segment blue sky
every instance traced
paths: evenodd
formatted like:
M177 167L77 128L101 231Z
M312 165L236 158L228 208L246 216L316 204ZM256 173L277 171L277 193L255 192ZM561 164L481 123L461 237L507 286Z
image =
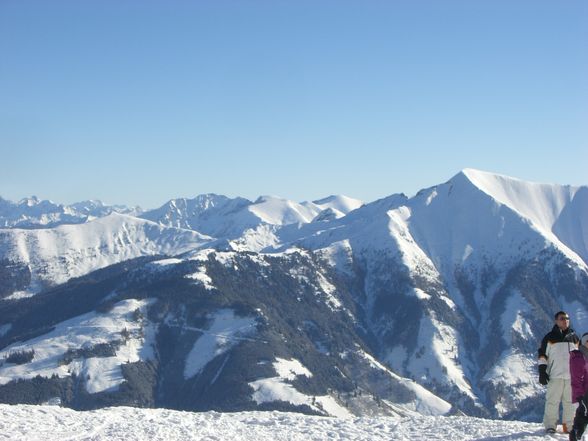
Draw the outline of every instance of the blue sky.
M541 182L588 185L588 2L580 0L280 1L132 1L128 0L60 1L0 0L0 196L13 201L32 194L66 204L89 198L152 208L170 199L210 192L253 199L265 193L301 201L340 193L368 201L401 191L412 196L418 189L446 181L466 166Z

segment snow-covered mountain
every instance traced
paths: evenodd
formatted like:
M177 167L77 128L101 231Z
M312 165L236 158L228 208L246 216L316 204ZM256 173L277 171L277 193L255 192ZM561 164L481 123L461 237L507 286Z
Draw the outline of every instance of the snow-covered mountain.
M0 400L11 403L56 400L72 408L87 409L115 404L197 410L290 410L321 415L370 415L447 414L453 406L414 381L401 377L376 360L356 328L355 306L345 286L310 253L299 251L276 255L260 255L243 252L221 252L210 249L186 254L182 258L140 259L109 267L26 299L0 303Z
M529 182L467 168L445 183L421 191L414 197L395 195L367 204L340 195L302 204L270 196L253 201L210 195L174 200L141 216L148 220L125 217L148 226L151 233L141 236L142 246L135 247L135 239L119 241L117 262L133 257L164 253L176 257L149 263L139 260L122 274L119 267L105 268L99 276L89 272L102 260L78 251L65 260L70 244L45 246L45 236L30 236L35 230L0 229L0 246L5 248L0 278L13 292L27 284L26 269L46 248L59 250L36 266L60 283L73 275L71 267L79 266L78 281L87 291L95 279L109 288L88 301L81 310L53 318L47 328L100 310L103 303L121 306L126 301L146 302L144 329L153 329L152 357L132 356L142 379L155 375L155 392L147 393L122 366L118 379L125 378L128 390L91 395L86 382L84 394L69 398L68 405L81 407L103 402L133 402L177 408L238 410L287 408L317 413L398 414L412 410L433 413L452 411L506 418L536 418L541 410L543 388L536 381L536 350L542 336L551 328L554 311L568 310L579 333L588 330L588 188ZM61 302L80 289L67 285L33 299L0 303L0 313L14 318L0 320L0 348L8 358L10 351L44 353L43 345L55 346L54 337L32 341L27 335L44 335L43 326L23 317L21 309L36 317L43 302ZM101 371L92 354L76 348L79 361L63 364L38 358L62 382L48 391L72 386L67 374L87 375L86 366L95 366L91 378ZM0 368L8 389L21 370L7 366ZM115 337L111 354L123 367L124 347ZM67 226L73 234L102 220ZM58 228L38 231L60 238L67 236ZM36 242L40 245L15 254L21 243ZM212 388L218 392L215 401L201 398ZM106 229L100 233L106 242L114 234ZM24 369L34 377L39 369ZM113 247L105 246L106 257Z
M241 237L247 230L254 230L263 225L267 226L278 227L291 224L302 224L310 222L318 215L325 211L333 212L335 218L341 217L364 204L361 201L344 196L331 196L318 201L298 203L273 196L261 196L254 202L241 198L233 199L213 194L199 195L193 199L174 199L165 204L160 208L143 213L140 217L168 226L195 230L207 235L221 239L235 239Z
M64 224L77 224L113 213L136 215L141 211L139 207L131 208L123 206L107 206L100 201L90 200L67 205L56 204L48 200L40 200L33 195L16 203L0 198L0 228L42 228L53 227Z
M491 414L502 416L527 411L541 391L535 380L535 351L541 337L551 326L552 312L562 309L569 310L580 333L588 329L586 310L588 289L586 257L588 232L587 188L528 183L515 179L473 170L464 170L446 183L420 192L413 198L395 195L359 208L345 217L328 223L308 224L300 229L284 228L277 235L285 250L295 244L325 257L342 274L347 275L347 285L358 287L354 296L366 313L366 325L376 336L377 357L398 373L416 379L453 403L459 402L470 411L491 408Z
M252 203L248 200L243 198L232 199L225 196L212 194L204 194L192 199L181 198L171 200L159 208L144 212L141 217L165 226L195 230L214 237L232 236L239 233L245 228L256 224L252 216L243 215L243 211Z
M0 289L0 297L11 296L15 297L31 295L44 289L122 261L146 255L175 255L192 249L213 240L194 231L165 227L146 220L116 213L81 224L63 225L54 228L34 229L0 229L0 275L3 285Z
M297 203L275 197L261 197L254 203L242 198L231 199L224 196L209 194L190 199L174 199L157 209L144 212L120 206L107 206L98 201L86 201L66 206L33 197L16 203L0 199L0 256L0 281L4 282L0 289L0 297L31 295L43 289L115 263L136 257L157 254L175 255L213 242L224 243L230 239L241 240L240 248L257 249L275 243L274 231L284 225L310 222L316 215L328 213L337 218L362 205L361 201L343 196L331 196L320 201Z

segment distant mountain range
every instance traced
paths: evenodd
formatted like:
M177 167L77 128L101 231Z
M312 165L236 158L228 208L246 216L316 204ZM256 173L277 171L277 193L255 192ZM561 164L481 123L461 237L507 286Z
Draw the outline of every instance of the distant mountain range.
M154 210L145 211L90 202L64 206L33 198L14 203L0 199L0 312L0 378L0 402L40 402L55 400L77 409L119 404L201 410L287 409L320 414L442 414L454 412L493 417L537 419L541 411L543 387L536 382L536 350L542 336L551 328L553 312L567 309L578 332L588 331L588 188L534 183L467 168L445 183L421 191L411 199L399 193L368 204L341 195L316 201L299 203L268 196L253 201L210 194L190 199L175 199Z
M99 201L90 200L67 205L62 205L46 200L40 200L35 196L23 199L16 203L0 198L0 228L48 228L66 224L77 224L87 222L97 218L106 216L112 213L118 213L136 215L142 213L139 207L131 208L123 206L108 206Z

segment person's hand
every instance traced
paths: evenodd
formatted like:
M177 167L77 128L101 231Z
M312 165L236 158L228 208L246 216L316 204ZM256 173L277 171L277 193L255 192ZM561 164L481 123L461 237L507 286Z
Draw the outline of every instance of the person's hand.
M549 376L546 371L547 369L547 365L541 364L543 365L539 365L539 383L542 385L547 385L549 381Z

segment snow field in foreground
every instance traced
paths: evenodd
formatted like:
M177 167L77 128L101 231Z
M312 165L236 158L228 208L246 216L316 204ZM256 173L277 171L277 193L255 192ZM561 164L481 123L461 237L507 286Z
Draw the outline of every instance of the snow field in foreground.
M81 440L103 441L164 440L184 441L189 440L251 440L260 441L301 440L363 440L367 441L390 440L404 441L423 440L495 441L522 440L546 440L541 424L512 421L488 420L469 417L437 417L417 416L402 418L334 418L310 416L292 413L264 412L221 413L215 412L196 413L159 409L144 409L121 407L82 412L55 406L0 405L0 440L52 441ZM568 440L567 435L559 433L546 439Z

